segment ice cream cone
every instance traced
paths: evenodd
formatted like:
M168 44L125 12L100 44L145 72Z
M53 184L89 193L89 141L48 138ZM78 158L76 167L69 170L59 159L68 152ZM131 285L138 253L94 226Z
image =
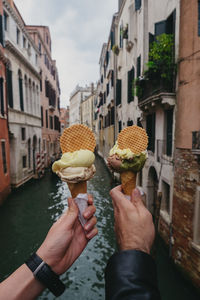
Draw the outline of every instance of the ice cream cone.
M131 171L125 171L121 173L120 173L122 188L123 191L125 195L129 195L130 196L132 192L133 188L134 190L136 186L136 179L137 173L135 173Z
M76 198L78 194L86 194L87 192L87 181L81 181L77 183L69 183L68 181L67 185L68 183L68 187L71 193L72 198Z

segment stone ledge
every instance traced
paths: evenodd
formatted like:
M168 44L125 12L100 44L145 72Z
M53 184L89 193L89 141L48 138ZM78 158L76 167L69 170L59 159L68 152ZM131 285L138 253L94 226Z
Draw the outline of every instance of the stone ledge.
M200 253L200 245L198 245L193 242L191 242L191 244L192 248L193 248L198 252Z

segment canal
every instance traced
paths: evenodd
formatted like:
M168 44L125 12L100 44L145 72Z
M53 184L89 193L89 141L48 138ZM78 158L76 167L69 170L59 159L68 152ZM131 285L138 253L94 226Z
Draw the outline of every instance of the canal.
M0 281L4 279L19 266L20 266L29 255L37 249L45 237L48 230L53 223L67 208L67 197L70 195L66 184L60 181L57 177L53 175L48 171L43 179L28 183L11 194L0 210ZM65 292L59 299L69 299L78 300L81 298L85 300L104 300L104 270L108 259L115 250L116 245L113 228L113 213L111 201L109 195L109 191L113 186L110 174L105 167L101 159L97 157L96 162L97 172L95 176L88 184L88 192L94 195L94 199L97 210L96 215L98 219L98 224L99 234L90 242L85 250L69 271L62 275L62 279L65 283L67 287ZM157 249L157 261L159 284L160 289L163 300L173 300L177 299L188 300L195 300L200 299L174 268L168 258L167 253L161 242L158 242ZM38 299L43 300L56 298L51 293L45 291Z

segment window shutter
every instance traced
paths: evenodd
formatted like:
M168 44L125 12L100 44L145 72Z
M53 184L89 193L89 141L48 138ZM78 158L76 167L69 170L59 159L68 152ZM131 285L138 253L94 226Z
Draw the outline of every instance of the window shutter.
M111 43L111 50L112 48L115 43L114 36L114 32L112 30L111 33L110 37Z
M10 108L13 108L13 93L12 78L12 71L7 68L6 72L7 82L7 89L8 101Z
M46 110L46 128L48 128L48 110Z
M119 79L117 79L116 88L116 105L117 107L120 103L121 105L121 80Z
M3 83L3 79L1 76L0 81L0 100L1 108L0 106L1 111L1 115L4 116L4 91L3 86L4 88Z
M141 54L137 59L137 76L138 78L141 74Z
M200 36L200 0L198 0L198 36Z
M43 107L41 105L41 125L43 128Z
M128 85L127 90L128 88L127 92L128 92L127 98L127 102L129 103L134 100L134 98L132 94L132 90L133 82L135 75L135 71L134 67L129 71L128 72L128 79L127 81Z
M23 82L22 78L19 78L19 91L20 101L20 105L21 111L24 111L24 107L23 96Z
M172 142L173 126L173 109L171 109L166 112L166 120L167 124L166 129L167 133L166 131L166 154L169 156L173 155L172 154Z
M141 7L141 0L135 0L135 9L136 11L140 9Z
M111 107L111 125L114 125L115 118L114 111L114 107L115 106Z
M164 21L162 21L155 23L155 36L158 36L164 33L166 33L167 23L165 19Z
M153 34L149 33L149 48L150 50L150 45L154 42L155 38Z
M122 122L120 121L119 120L118 125L119 132L121 132L122 126Z
M3 23L3 17L4 16L0 15L0 42L3 47L4 45L4 38Z

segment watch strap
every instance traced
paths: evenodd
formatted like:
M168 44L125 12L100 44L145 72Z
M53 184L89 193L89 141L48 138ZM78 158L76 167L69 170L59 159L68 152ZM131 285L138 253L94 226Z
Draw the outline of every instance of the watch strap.
M64 292L65 288L65 286L59 278L59 276L51 269L49 265L44 262L36 253L35 253L31 255L29 259L25 261L25 262L28 267L33 273L34 277L50 290L55 296L59 296Z

